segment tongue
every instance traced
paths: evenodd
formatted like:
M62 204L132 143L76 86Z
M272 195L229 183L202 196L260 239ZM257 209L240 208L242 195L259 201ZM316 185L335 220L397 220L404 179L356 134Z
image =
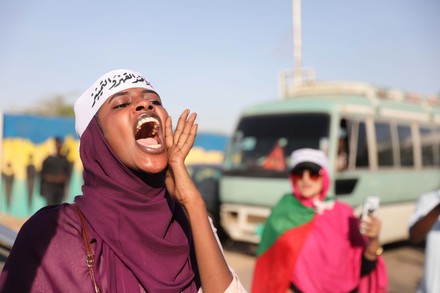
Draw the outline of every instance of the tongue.
M138 143L144 146L148 146L155 145L159 144L157 140L153 138L147 138L143 139L138 139L137 142Z

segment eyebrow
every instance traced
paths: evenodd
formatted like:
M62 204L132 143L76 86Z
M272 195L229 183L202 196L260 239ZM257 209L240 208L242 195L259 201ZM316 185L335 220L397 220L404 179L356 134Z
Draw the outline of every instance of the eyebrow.
M122 91L117 93L116 93L111 96L108 100L107 104L110 104L112 100L120 96L127 95L128 93L128 91ZM142 92L143 94L148 93L153 93L155 94L160 98L158 94L154 91L148 89L144 89Z

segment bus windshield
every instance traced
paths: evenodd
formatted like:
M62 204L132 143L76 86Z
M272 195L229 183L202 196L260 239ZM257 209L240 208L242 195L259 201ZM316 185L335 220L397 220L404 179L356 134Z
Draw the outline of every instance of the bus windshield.
M288 161L288 159L292 151L304 147L325 149L328 143L330 120L329 114L315 113L300 113L296 114L288 113L290 114L267 115L243 117L240 121L228 147L225 156L224 173L231 175L242 175L258 177L286 177Z

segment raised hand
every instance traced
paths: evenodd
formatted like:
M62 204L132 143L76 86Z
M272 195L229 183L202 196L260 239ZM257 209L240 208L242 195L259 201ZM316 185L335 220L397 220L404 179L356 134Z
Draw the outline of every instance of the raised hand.
M198 114L194 113L190 114L190 112L187 108L180 116L177 125L174 135L172 131L172 126L171 117L168 117L165 127L165 138L167 150L169 164L177 164L184 163L185 159L192 147L196 137L198 125L194 123L197 115Z
M168 162L169 167L167 171L165 183L169 192L172 197L185 207L192 199L200 200L201 197L189 174L188 173L184 162L194 143L196 137L198 125L195 123L196 113L189 114L191 112L187 109L180 115L175 132L172 131L172 126L171 117L168 117L165 126L165 141L167 150Z
M361 221L360 225L364 235L368 237L370 240L377 239L379 236L381 225L381 223L379 219L370 212L368 214L368 218Z
M168 168L165 182L169 193L175 200L181 204L185 211L190 224L194 242L195 251L203 292L224 292L233 279L221 249L209 222L205 204L201 195L189 174L184 163L185 159L192 147L197 133L197 124L195 124L196 114L189 114L189 110L185 110L180 117L174 135L172 132L172 125L170 117L166 120L165 133L166 146L168 154Z
M368 214L368 218L361 221L361 229L363 234L368 238L368 242L365 248L364 255L369 260L373 261L377 259L378 255L382 253L382 249L380 245L379 239L379 235L381 226L380 220L370 212Z

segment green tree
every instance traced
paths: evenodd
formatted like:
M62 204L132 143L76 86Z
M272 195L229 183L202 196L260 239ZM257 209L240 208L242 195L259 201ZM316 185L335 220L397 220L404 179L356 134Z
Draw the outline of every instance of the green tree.
M55 95L51 97L40 101L39 100L38 104L24 111L26 113L34 114L44 116L55 116L70 117L74 117L74 112L72 104L68 103L66 97L62 95Z

